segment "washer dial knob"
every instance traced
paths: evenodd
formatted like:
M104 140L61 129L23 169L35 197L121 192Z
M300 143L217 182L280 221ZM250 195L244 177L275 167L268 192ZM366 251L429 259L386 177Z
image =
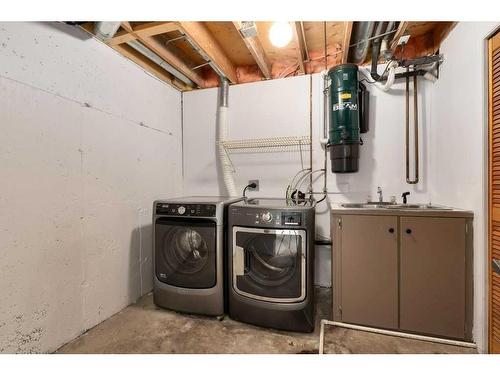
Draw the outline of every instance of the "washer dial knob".
M181 215L182 215L186 212L186 208L183 206L179 206L177 212Z
M271 213L270 212L266 212L261 215L261 217L262 221L266 222L270 222L271 221L273 217Z

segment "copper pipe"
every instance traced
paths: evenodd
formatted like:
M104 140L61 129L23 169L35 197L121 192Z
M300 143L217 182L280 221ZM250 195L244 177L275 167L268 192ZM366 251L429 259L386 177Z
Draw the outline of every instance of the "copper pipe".
M414 135L414 179L410 179L410 116L409 112L410 108L409 89L409 77L407 74L406 79L406 136L406 182L409 184L417 184L419 181L419 147L418 136L419 138L418 129L418 109L417 80L417 76L413 76L413 84L414 106ZM409 73L409 68L407 68L407 73Z

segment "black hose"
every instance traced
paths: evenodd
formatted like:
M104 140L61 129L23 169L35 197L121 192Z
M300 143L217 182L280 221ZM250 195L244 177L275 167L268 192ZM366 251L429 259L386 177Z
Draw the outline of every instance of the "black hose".
M316 202L316 205L320 203L326 199L327 195L326 193L320 200Z
M252 188L255 189L257 187L256 183L251 183L247 185L243 190L243 198L246 198L246 191L248 188Z
M370 74L374 81L378 81L380 78L380 76L377 71L378 61L380 49L380 39L378 39L373 42L372 48L371 65L371 70Z

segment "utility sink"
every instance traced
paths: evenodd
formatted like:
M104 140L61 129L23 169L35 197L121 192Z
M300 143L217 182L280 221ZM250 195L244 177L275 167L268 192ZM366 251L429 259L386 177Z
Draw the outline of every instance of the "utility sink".
M373 203L344 203L340 205L345 208L379 208L383 207L382 205L378 205Z
M345 208L375 209L397 209L402 210L406 209L415 210L451 210L451 208L439 206L435 206L430 204L399 204L388 202L370 202L366 203L342 203L341 206Z

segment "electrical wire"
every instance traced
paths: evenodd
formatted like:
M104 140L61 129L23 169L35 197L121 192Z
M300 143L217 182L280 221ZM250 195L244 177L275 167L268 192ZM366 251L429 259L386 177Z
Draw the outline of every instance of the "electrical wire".
M243 194L242 194L244 199L248 198L246 196L246 190L249 188L255 188L257 187L256 183L253 182L249 184L243 189Z
M364 69L360 69L361 73L362 73L367 77L359 81L362 82L366 82L369 84L374 84L381 80L385 75L387 72L389 68L389 66L394 60L392 60L392 59L388 61L382 74L378 80L369 81L368 78L368 71L367 73ZM372 78L371 75L370 78Z
M298 175L307 171L310 171L310 168L305 168L303 169L302 169L298 172L295 175L292 179L290 184L288 185L285 193L285 197L287 201L290 199L291 199L289 189L290 191L291 185L292 187L294 183L296 178L298 177Z
M309 171L308 173L304 174L292 189L292 192L298 189L299 187L299 190L301 186L305 179L311 174L313 174L319 172L325 172L325 170L323 169L319 169L317 170ZM294 203L298 204L298 192L297 194Z
M315 173L319 172L323 172L326 170L322 169L317 170L313 171L310 173L308 173L299 180L301 181L299 181L294 189L295 190L300 191L301 188L303 183L305 182L307 177L311 176ZM312 190L312 187L311 188Z

